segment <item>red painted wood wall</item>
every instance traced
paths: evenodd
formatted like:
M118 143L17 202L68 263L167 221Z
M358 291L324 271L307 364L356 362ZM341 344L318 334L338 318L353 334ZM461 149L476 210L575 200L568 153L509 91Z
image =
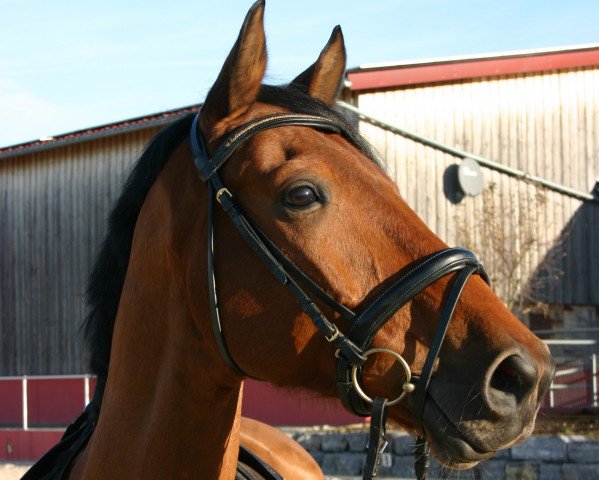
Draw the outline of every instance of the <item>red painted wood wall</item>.
M84 378L33 378L27 380L28 430L23 430L22 383L20 379L0 380L0 461L36 460L59 440L66 426L73 421L85 406ZM263 382L245 381L242 415L260 420L271 425L342 425L364 421L344 411L337 401L327 401L312 397L305 393L283 391ZM90 379L90 398L95 386L95 379Z

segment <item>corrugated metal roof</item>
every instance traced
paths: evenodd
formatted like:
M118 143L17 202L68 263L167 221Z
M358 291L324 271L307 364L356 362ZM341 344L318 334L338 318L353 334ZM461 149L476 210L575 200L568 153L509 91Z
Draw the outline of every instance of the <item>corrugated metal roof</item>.
M0 148L0 159L2 159L44 150L78 142L87 141L112 135L158 126L169 123L186 114L198 111L199 105L188 106L144 116L137 117L121 121L75 131L51 137L47 137L32 141L6 147Z

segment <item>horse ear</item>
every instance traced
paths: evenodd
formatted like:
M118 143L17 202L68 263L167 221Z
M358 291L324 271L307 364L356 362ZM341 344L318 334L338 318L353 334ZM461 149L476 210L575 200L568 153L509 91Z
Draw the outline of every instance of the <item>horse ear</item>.
M311 96L327 104L333 104L337 96L344 75L346 64L346 54L343 36L340 26L336 26L334 29L328 42L320 54L316 62L303 72L291 82L291 86L303 90Z
M267 56L263 19L265 0L258 0L251 7L246 16L237 40L227 58L215 83L210 90L201 109L202 124L208 128L221 119L243 108L248 106L256 100L266 68Z

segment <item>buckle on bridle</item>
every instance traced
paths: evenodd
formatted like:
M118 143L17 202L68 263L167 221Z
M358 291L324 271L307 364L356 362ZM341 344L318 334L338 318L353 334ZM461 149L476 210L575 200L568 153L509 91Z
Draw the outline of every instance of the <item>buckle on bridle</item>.
M330 343L335 341L339 336L340 334L339 330L337 326L333 324L334 331L329 335L325 335L325 339Z
M226 194L229 198L229 199L232 198L232 195L229 190L225 187L223 187L216 193L215 197L218 203L222 205L221 197Z

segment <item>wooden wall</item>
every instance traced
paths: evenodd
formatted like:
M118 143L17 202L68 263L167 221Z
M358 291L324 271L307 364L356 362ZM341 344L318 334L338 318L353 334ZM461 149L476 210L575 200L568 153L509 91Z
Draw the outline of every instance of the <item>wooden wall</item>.
M86 372L80 328L87 312L84 298L87 279L100 243L104 237L107 217L130 168L156 129L151 128L7 158L0 161L0 375L68 374Z
M591 192L599 171L599 67L555 72L499 77L368 92L355 94L354 103L365 113L394 125L446 144L585 192ZM508 176L483 168L486 192L476 197L467 197L455 204L445 196L443 180L447 168L460 159L362 122L361 130L384 156L389 173L397 182L404 197L435 233L451 245L466 244L476 249L492 276L500 271L502 259L487 248L489 236L501 237L507 252L513 251L523 257L516 270L525 285L534 284L540 300L550 304L599 304L599 203L585 202L540 188ZM525 246L532 229L537 243L531 247ZM505 281L495 285L502 296L507 296ZM488 220L494 217L497 221L490 228Z

